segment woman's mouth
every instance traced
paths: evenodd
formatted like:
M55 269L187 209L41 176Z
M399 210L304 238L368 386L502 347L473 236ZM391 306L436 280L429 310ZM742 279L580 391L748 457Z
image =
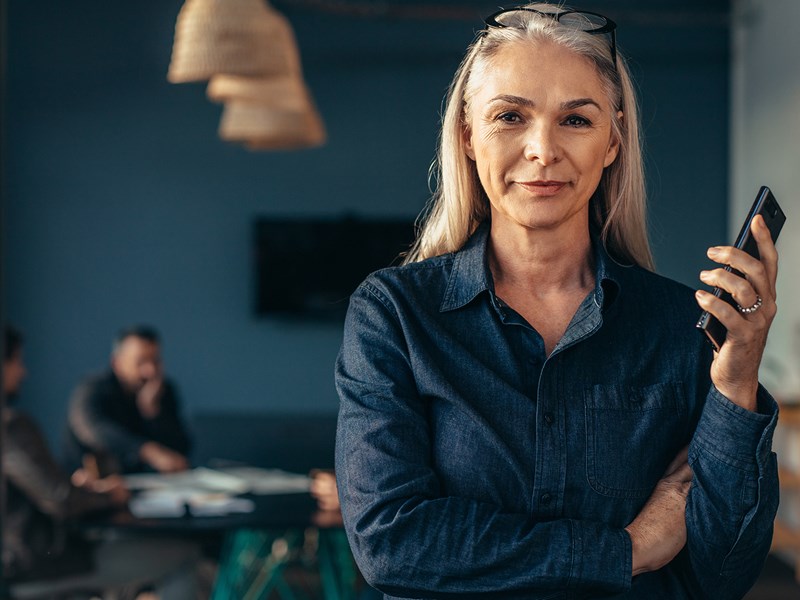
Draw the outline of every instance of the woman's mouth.
M536 196L547 197L556 195L567 183L563 181L547 180L535 180L537 181L517 182L517 184Z

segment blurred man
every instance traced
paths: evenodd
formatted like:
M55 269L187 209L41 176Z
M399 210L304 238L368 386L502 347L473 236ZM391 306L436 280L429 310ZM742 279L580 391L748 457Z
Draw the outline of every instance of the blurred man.
M2 457L7 486L7 510L3 530L5 572L14 577L38 576L46 577L88 569L91 565L90 551L83 541L71 539L63 525L64 519L107 508L125 506L129 495L117 477L96 481L86 487L77 487L71 483L68 475L61 471L48 449L45 439L35 422L26 414L7 405L2 413L5 435ZM15 329L6 327L3 364L3 389L8 402L14 403L26 374L22 351L22 337Z
M160 472L174 472L187 469L189 465L187 457L190 447L189 437L179 415L179 401L173 384L164 377L158 333L150 327L136 326L122 330L114 341L109 370L99 375L88 377L76 389L71 398L69 411L68 455L75 467L77 462L100 475L111 473L128 473L151 469Z
M2 452L2 463L7 485L6 509L2 531L4 546L4 574L12 583L12 594L27 597L26 585L37 587L42 580L53 580L59 592L114 589L135 591L153 584L160 600L186 600L194 597L197 586L194 570L198 554L195 544L172 539L117 539L90 543L68 526L68 520L106 509L120 509L126 506L130 495L119 476L91 480L83 478L78 486L56 463L39 428L30 416L12 407L4 407L2 415L5 429ZM7 400L14 403L26 374L22 351L22 337L15 329L6 326L2 372L3 390Z

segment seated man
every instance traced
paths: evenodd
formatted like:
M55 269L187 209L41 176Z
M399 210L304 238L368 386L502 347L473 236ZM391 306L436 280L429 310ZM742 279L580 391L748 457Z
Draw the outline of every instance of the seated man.
M135 326L121 331L114 342L109 369L102 374L88 377L74 391L70 403L68 420L67 453L73 467L82 465L100 475L112 473L128 473L152 469L159 472L176 472L189 468L187 456L190 446L189 438L179 416L179 404L174 385L163 374L158 333L150 327Z
M6 510L2 528L4 575L12 582L12 594L35 591L42 580L48 580L61 591L100 589L138 589L153 583L162 600L191 598L196 588L194 570L197 554L196 546L177 540L140 539L116 539L107 542L89 543L68 526L68 519L105 509L123 508L130 497L119 475L97 480L85 480L83 485L75 485L56 463L39 428L30 416L12 407L4 407L2 415L5 432L2 450L2 464L6 481ZM26 373L22 353L22 337L14 329L6 327L2 370L3 392L9 402L15 400Z

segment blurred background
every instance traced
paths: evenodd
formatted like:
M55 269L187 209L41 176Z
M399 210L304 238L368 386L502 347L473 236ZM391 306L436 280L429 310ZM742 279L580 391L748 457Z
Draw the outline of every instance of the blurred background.
M344 217L413 220L430 197L428 170L434 155L442 98L466 47L496 4L478 0L380 3L277 0L271 4L288 18L297 36L305 79L327 130L327 142L317 149L256 152L220 140L217 133L222 107L205 99L205 83L169 84L166 77L181 0L100 1L6 0L5 143L3 158L3 307L6 318L24 332L30 376L20 402L42 425L55 448L60 442L69 392L83 374L107 365L111 337L123 325L141 321L160 328L167 372L178 382L189 423L220 414L261 416L276 413L332 418L338 407L331 373L341 339L341 319L256 311L257 273L255 225L259 218L309 220ZM781 240L780 312L771 334L761 378L786 404L800 399L800 280L797 276L800 168L796 142L800 133L799 4L791 0L603 0L584 0L579 7L604 13L618 23L617 39L639 86L649 185L650 231L659 272L695 287L709 245L731 242L760 184L770 185L789 218ZM309 278L338 273L344 266L334 257L321 255ZM781 456L786 464L800 463L800 449Z
M331 374L341 338L341 321L258 315L255 310L254 223L259 216L302 218L352 216L414 219L429 197L428 169L434 155L442 98L466 47L496 4L489 2L435 2L453 13L452 18L388 18L327 12L325 3L274 2L295 29L305 77L328 132L327 144L311 150L255 152L219 140L217 133L222 107L205 99L205 83L171 84L166 80L180 0L142 0L134 4L80 0L75 3L8 1L7 137L3 289L7 318L25 332L29 371L23 401L54 440L59 436L68 394L82 373L105 366L112 336L123 324L146 321L163 333L166 369L180 385L188 415L208 410L334 412L338 407ZM708 245L726 241L730 199L731 45L729 2L646 2L584 2L586 8L603 12L618 22L618 44L629 58L640 89L650 188L651 232L659 271L694 286ZM753 196L767 174L756 172L743 183L746 197ZM321 255L317 276L343 267Z

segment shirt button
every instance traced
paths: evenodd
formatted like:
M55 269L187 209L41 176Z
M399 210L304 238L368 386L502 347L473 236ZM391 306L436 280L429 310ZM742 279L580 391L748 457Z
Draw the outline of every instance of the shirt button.
M551 494L547 493L545 493L540 496L540 503L544 506L548 506L552 498Z
M545 412L544 415L544 419L547 425L552 425L554 420L553 415L551 412Z

